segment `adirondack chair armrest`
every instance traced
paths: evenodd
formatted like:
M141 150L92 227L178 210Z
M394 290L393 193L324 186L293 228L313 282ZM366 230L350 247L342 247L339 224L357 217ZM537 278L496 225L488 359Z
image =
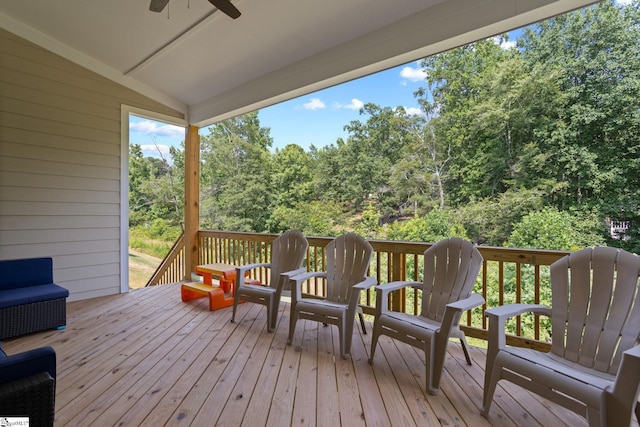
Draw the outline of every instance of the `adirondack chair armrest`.
M387 311L388 303L388 297L389 293L408 287L417 287L422 288L423 283L415 281L396 281L375 286L376 296L376 316L383 312Z
M399 290L406 287L422 287L423 283L415 281L396 281L378 285L374 288L378 294L387 294L391 292Z
M630 425L630 416L636 408L636 416L638 413L637 403L640 395L640 345L637 345L624 352L622 358L611 393L606 393L607 405L607 413L611 412L611 417L607 416L610 425Z
M363 290L369 289L377 283L376 279L370 276L366 276L364 280L358 283L352 287L352 291L350 297L349 306L354 307L359 304L360 300L360 292Z
M300 284L309 279L317 277L326 277L326 272L322 271L323 272L303 272L300 274L295 275L291 277L290 276L290 280L295 282L298 284Z
M361 290L365 290L370 288L376 284L377 283L376 279L370 276L366 276L364 280L360 282L353 286L354 289Z
M291 295L294 302L302 299L302 295L301 288L302 290L302 285L305 281L315 277L320 277L325 278L327 273L323 271L321 272L304 272L300 274L294 276L289 279L292 284L291 288L292 292Z
M484 304L485 300L481 295L472 293L469 297L447 304L442 322L441 331L446 332L447 337L449 336L449 332L454 325L454 323L458 322L462 312L469 310Z
M479 294L472 293L469 297L451 303L447 305L447 309L450 308L461 312L469 310L479 306L485 303L485 299Z
M551 317L551 309L543 305L535 304L509 304L485 310L485 316L489 319L488 332L488 349L487 360L492 360L498 350L506 346L506 340L505 325L507 320L512 317L527 313L534 313Z
M293 270L281 273L281 276L284 276L288 278L288 280L290 280L295 276L302 274L306 272L306 268L304 267L300 267L300 268Z
M509 304L485 310L485 316L490 319L495 318L506 319L526 313L534 313L551 317L551 309L543 305L535 304Z
M270 268L272 264L268 263L251 263L253 264L248 264L236 267L236 277L238 281L238 286L243 286L245 279L245 275L247 272L257 268L264 267Z
M292 278L296 276L307 272L305 267L300 267L300 268L293 270L281 273L280 276L284 278L284 280L281 280L280 283L279 287L278 292L281 292L283 288L284 288L286 283L290 283ZM290 288L293 290L293 287Z

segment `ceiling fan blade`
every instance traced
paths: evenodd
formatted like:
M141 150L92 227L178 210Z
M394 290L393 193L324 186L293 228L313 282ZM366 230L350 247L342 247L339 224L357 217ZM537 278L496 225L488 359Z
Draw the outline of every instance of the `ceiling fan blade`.
M230 0L209 0L209 2L221 11L233 19L237 19L242 13L232 4Z
M170 0L151 0L149 8L150 11L156 12L160 12L165 8L169 1Z

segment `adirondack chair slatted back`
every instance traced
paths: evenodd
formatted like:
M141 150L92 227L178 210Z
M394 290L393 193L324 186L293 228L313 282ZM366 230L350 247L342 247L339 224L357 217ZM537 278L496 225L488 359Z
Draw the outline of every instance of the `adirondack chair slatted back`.
M575 252L557 261L550 267L552 287L552 352L557 355L586 367L616 375L621 359L622 353L635 345L640 337L640 257L611 247L595 247Z
M326 300L338 303L348 303L351 294L352 286L364 280L368 272L371 256L373 249L369 242L364 238L354 233L347 233L333 240L326 248L326 277L327 293Z
M287 277L280 275L282 273L294 270L300 267L305 256L308 246L308 242L302 233L298 231L292 230L284 233L273 241L271 252L271 263L269 287L277 288L281 281L285 281L284 286L285 289L289 289Z
M443 318L447 304L468 297L472 291L482 264L483 259L477 248L469 241L457 237L453 237L438 242L424 252L424 259L425 263L421 315L430 319L440 322Z

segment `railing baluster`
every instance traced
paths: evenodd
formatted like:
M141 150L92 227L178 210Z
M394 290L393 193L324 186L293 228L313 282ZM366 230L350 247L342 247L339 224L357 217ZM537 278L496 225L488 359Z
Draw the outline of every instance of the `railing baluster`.
M486 301L482 308L466 314L463 328L468 336L486 339L487 321L481 314L488 307L515 302L531 302L527 292L528 286L533 286L533 302L537 304L544 303L541 285L549 286L549 264L570 252L527 249L516 249L478 246L484 258L481 272L475 292L481 293ZM201 230L198 234L199 253L198 257L199 263L225 262L233 264L267 262L271 259L271 244L277 235L267 234ZM431 244L420 242L400 242L369 240L375 250L369 273L382 283L398 280L421 280L422 254ZM184 260L184 241L182 235L150 280L147 286L178 282L186 275ZM310 243L305 263L308 271L323 271L325 259L324 249L332 238L309 237ZM510 343L543 347L547 344L540 344L543 325L539 317L534 316L533 331L526 330L525 324L519 317L516 321L515 330L516 336L528 333L537 341L510 338ZM394 310L409 311L416 314L420 311L420 298L417 290L392 295L390 304ZM325 281L317 278L307 284L304 290L308 294L325 295ZM362 304L366 313L371 314L375 308L375 291L368 291ZM266 268L254 273L261 282L267 280ZM506 286L507 276L511 281L512 285ZM512 279L510 271L515 272Z

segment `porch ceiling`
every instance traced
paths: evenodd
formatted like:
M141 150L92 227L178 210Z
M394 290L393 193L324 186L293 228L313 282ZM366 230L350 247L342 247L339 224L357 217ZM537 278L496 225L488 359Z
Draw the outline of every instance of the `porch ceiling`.
M551 16L593 3L593 0L280 0L233 0L234 5L243 13L237 20L230 19L205 0L171 0L163 13L149 12L149 0L66 1L27 0L0 2L0 26L16 34L186 114L191 125L202 126L407 62L456 46L513 29Z

